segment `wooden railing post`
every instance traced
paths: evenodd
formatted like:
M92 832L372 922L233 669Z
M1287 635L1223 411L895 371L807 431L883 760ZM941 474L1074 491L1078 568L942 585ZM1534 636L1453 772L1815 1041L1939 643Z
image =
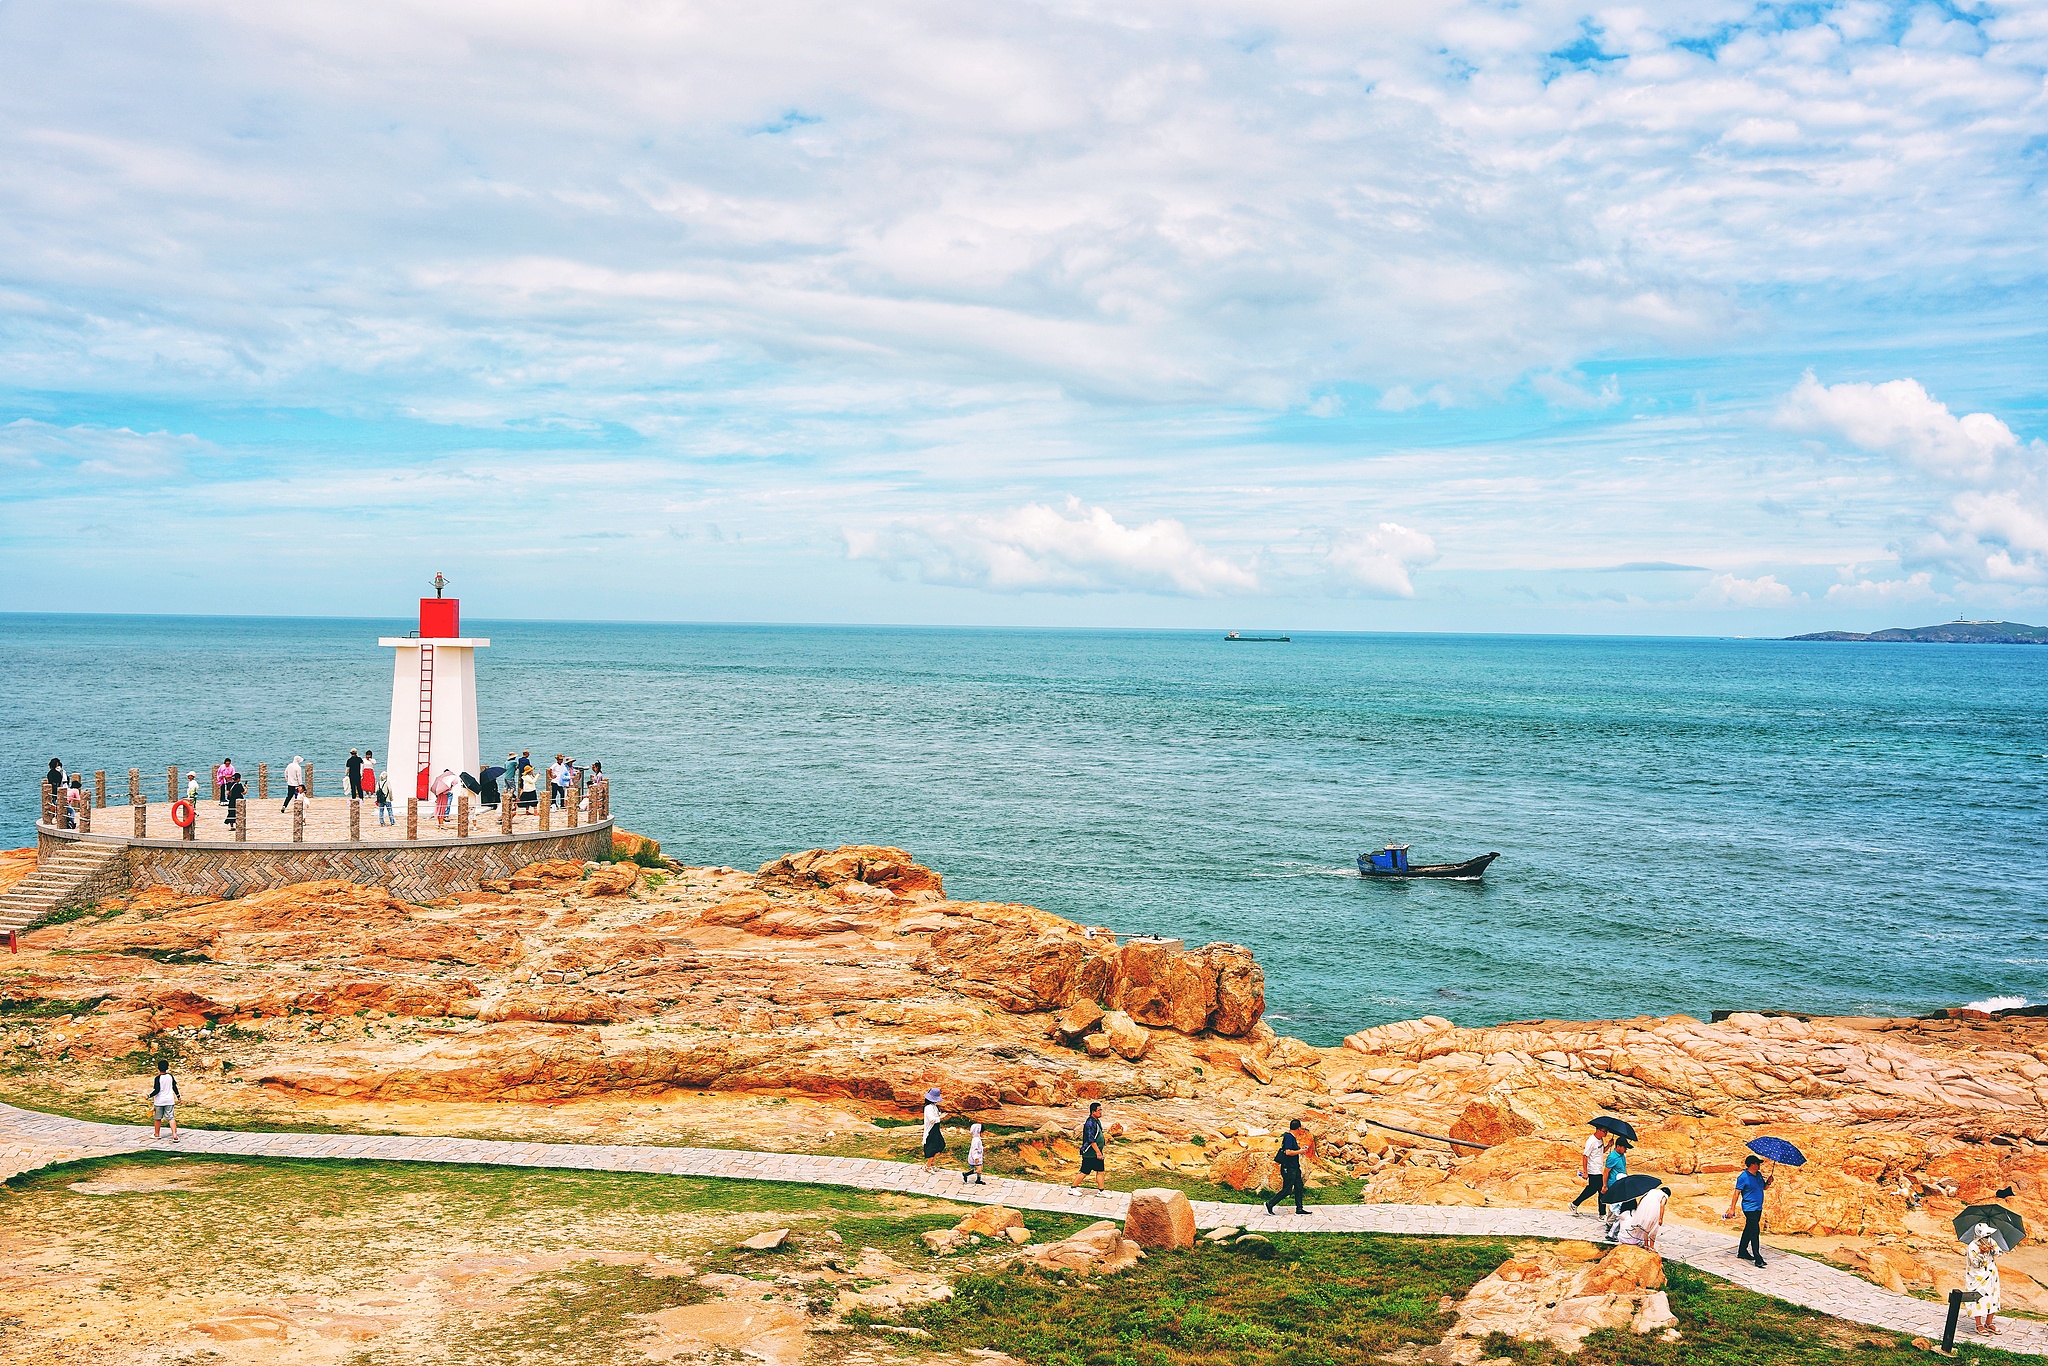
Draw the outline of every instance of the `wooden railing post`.
M133 837L138 839L147 838L147 804L137 800L130 803L132 815Z
M457 827L456 831L458 838L467 838L469 831L469 793L465 790L458 794L456 804L456 819Z
M167 802L174 802L179 799L178 782L179 768L175 765L170 765L167 771Z
M236 842L247 842L249 834L250 809L248 800L245 796L232 801L230 808L235 820L235 833L234 838Z
M304 765L303 772L304 784L301 790L303 795L311 796L313 792L314 772L313 766L309 763Z
M537 830L547 833L551 828L552 801L553 797L551 784L541 786L537 810L538 816Z
M104 809L106 805L106 774L104 770L95 771L94 796L93 805L99 809Z
M360 829L360 820L362 803L360 799L352 797L348 799L348 837L351 842L359 842L361 838Z
M130 768L129 773L129 805L135 805L141 801L141 781L139 768Z
M415 796L407 798L406 831L405 837L408 841L417 840L418 834L419 799Z
M304 828L305 798L302 790L300 794L292 803L291 841L295 843L302 843L304 839Z
M90 833L93 805L89 798L81 801L78 810L78 830L82 833Z

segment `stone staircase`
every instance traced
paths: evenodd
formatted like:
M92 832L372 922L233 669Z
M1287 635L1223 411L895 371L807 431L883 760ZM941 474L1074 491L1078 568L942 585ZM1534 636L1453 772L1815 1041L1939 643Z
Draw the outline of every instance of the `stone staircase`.
M45 916L67 907L95 903L101 896L126 885L127 848L123 844L69 843L41 863L34 873L0 893L0 934L6 934L9 949L18 948L17 934Z

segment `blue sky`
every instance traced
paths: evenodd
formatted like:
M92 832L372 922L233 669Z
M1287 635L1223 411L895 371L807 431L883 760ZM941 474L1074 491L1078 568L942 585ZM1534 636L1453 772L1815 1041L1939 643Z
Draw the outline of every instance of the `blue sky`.
M9 3L0 22L0 610L395 614L440 570L479 616L1764 634L1993 615L2048 621L2048 204L2048 5L1171 4L463 3Z

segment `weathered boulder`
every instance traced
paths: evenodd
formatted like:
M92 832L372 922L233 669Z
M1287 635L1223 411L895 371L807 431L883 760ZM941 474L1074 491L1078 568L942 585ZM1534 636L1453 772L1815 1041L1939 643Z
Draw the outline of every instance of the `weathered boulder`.
M941 875L915 861L908 852L894 847L852 845L830 850L817 849L790 854L762 866L757 877L760 885L796 888L836 888L856 883L881 888L902 898L929 892L936 901L944 895Z
M1100 1221L1060 1241L1036 1247L1031 1252L1032 1261L1043 1269L1076 1273L1085 1276L1097 1274L1114 1274L1129 1269L1145 1256L1139 1244L1125 1237L1114 1222Z
M640 878L640 867L630 863L615 863L603 866L591 872L584 882L581 890L584 895L596 897L623 895L631 891Z
M756 1251L775 1250L781 1248L788 1238L791 1232L790 1228L778 1228L759 1233L744 1240L737 1245L741 1249Z
M510 885L513 890L560 890L582 883L585 871L581 862L566 859L546 861L524 866L511 876Z
M1204 960L1173 945L1137 939L1122 946L1118 954L1116 979L1111 995L1121 1014L1143 1023L1192 1035L1206 1029L1217 1004L1215 970Z
M1125 1236L1144 1248L1158 1250L1176 1250L1192 1248L1196 1235L1195 1215L1186 1195L1176 1189L1145 1188L1132 1192L1123 1231Z
M1489 1148L1534 1133L1536 1124L1503 1102L1488 1100L1477 1100L1468 1105L1448 1130L1449 1137Z
M1096 1032L1106 1012L1101 1005L1090 999L1082 999L1072 1003L1057 1017L1056 1028L1060 1034L1070 1039L1077 1039Z
M1111 1050L1126 1060L1135 1061L1144 1056L1151 1044L1151 1034L1122 1011L1111 1011L1101 1021L1101 1033Z
M1628 1244L1617 1244L1601 1258L1578 1288L1578 1294L1589 1295L1629 1294L1639 1290L1661 1289L1665 1283L1662 1257L1646 1249Z
M1002 1235L1009 1229L1025 1227L1022 1217L1016 1210L1001 1206L986 1206L969 1213L955 1227L958 1232L987 1237Z

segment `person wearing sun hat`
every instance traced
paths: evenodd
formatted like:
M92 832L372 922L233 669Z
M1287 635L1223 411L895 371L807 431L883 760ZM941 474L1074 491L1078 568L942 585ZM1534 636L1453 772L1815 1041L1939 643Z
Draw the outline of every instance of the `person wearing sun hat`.
M941 1092L939 1087L933 1086L925 1093L923 1151L925 1169L930 1170L938 1159L945 1153L946 1147L941 1127L943 1116L940 1105Z

